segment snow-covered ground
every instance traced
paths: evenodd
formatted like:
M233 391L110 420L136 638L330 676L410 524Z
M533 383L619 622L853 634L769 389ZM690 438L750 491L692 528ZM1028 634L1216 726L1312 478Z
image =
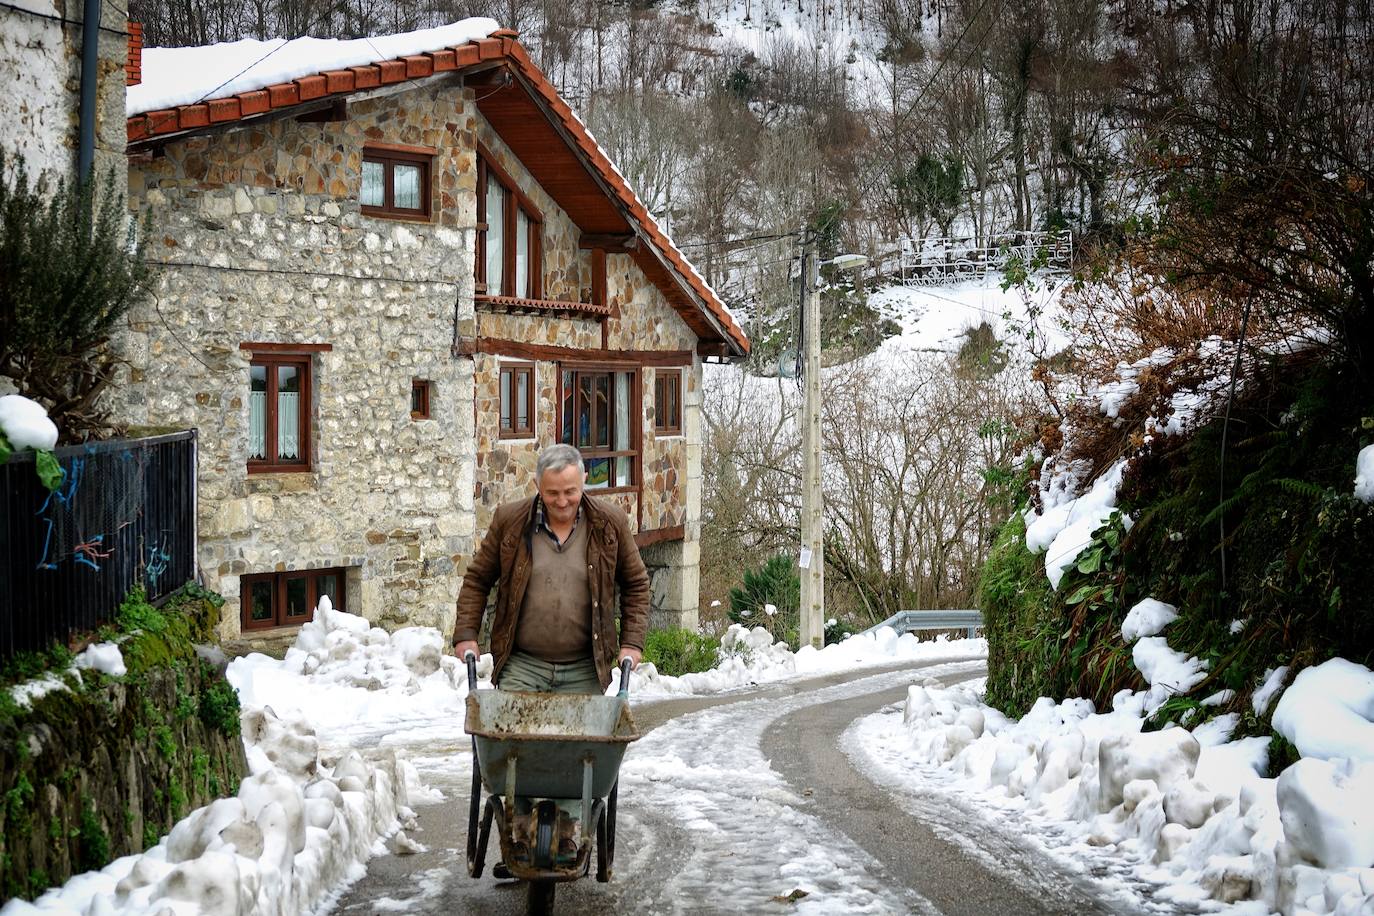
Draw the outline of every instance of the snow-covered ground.
M434 628L407 628L388 634L360 617L331 609L325 600L282 661L256 654L233 661L227 673L243 704L243 737L251 773L236 795L193 811L153 848L76 877L30 904L13 899L0 912L5 916L28 913L103 914L294 914L327 910L332 899L363 874L369 857L387 851L403 854L421 849L405 832L414 826L414 806L443 800L443 789L465 792L471 773L464 719L467 688L465 666L444 651L443 636ZM920 641L888 630L817 650L792 653L761 629L731 628L722 665L709 673L678 678L662 677L649 664L634 674L630 689L637 703L659 697L715 693L749 685L917 659L983 659L987 650L983 640ZM95 667L117 676L122 667L116 646L102 645L79 657L77 667ZM55 678L18 687L18 693L67 688ZM479 662L479 688L490 688L491 657ZM644 762L661 778L673 770L670 762Z

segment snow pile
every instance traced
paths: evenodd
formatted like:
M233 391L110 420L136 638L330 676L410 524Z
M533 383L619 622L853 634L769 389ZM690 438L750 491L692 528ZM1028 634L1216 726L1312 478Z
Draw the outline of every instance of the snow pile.
M1129 644L1143 637L1153 637L1161 633L1166 626L1178 617L1177 608L1153 598L1145 598L1130 609L1122 625L1122 637Z
M359 617L332 610L326 597L283 661L256 654L233 661L227 673L242 702L243 737L250 773L235 797L216 800L184 817L153 849L117 860L101 871L79 875L30 904L11 900L2 913L139 914L183 913L292 914L310 911L327 895L362 874L362 863L380 852L414 852L422 849L405 833L416 825L409 804L434 798L419 782L415 768L384 741L358 741L360 735L392 735L442 720L450 738L462 737L466 674L457 658L442 655L443 635L431 628L411 628L388 634ZM88 667L113 667L117 647L96 646L82 654ZM492 659L485 655L480 668L489 675ZM375 745L365 758L353 747Z
M1305 669L1296 676L1275 707L1272 720L1273 727L1293 744L1303 756L1325 759L1343 758L1374 764L1374 671L1337 657L1318 665ZM1369 807L1374 808L1374 794L1369 799Z
M0 431L15 450L33 449L38 450L50 450L55 447L58 437L57 427L49 418L45 409L35 401L19 395L0 396Z
M1264 777L1269 767L1267 738L1224 741L1235 720L1190 730L1175 726L1156 732L1142 733L1147 696L1124 690L1114 698L1112 711L1099 714L1088 700L1040 701L1018 722L981 703L977 693L964 687L911 686L900 723L894 714L872 716L855 729L875 740L878 755L888 746L892 766L916 769L903 779L927 789L932 774L956 781L961 792L974 791L991 807L1020 811L1031 820L1069 825L1067 840L1114 850L1157 899L1191 909L1244 901L1284 913L1364 913L1374 909L1374 762L1358 736L1374 728L1374 671L1338 659L1301 673L1279 705L1303 711L1302 721L1327 721L1333 733L1310 736L1322 750L1345 752L1332 761L1306 756L1274 779ZM1321 743L1336 734L1347 736L1342 748Z
M499 28L497 21L487 18L469 18L442 27L354 40L303 38L262 41L248 39L199 47L171 48L147 48L142 51L142 83L127 88L126 112L129 116L253 90L328 70L344 69L460 45L488 36Z
M1170 648L1163 636L1140 638L1133 647L1132 656L1135 666L1150 685L1150 689L1145 695L1145 712L1152 712L1174 695L1186 693L1205 679L1208 666L1206 662Z
M1101 412L1109 418L1118 418L1122 405L1138 392L1140 376L1144 370L1169 364L1176 358L1176 353L1168 348L1158 348L1150 355L1130 364L1122 363L1118 364L1115 380L1103 383L1096 389L1095 395L1098 399Z
M115 677L123 677L127 672L121 651L115 642L104 642L91 645L75 657L73 664L78 669L94 670Z
M1357 457L1356 477L1355 481L1354 496L1362 501L1367 503L1374 502L1374 444L1363 447Z
M22 708L29 709L36 700L52 692L69 690L74 685L79 686L84 684L82 671L93 671L121 678L126 672L121 650L115 642L93 644L74 657L70 666L63 671L48 671L38 677L20 683L8 689L15 703Z
M1032 552L1045 552L1046 573L1053 587L1057 589L1065 571L1077 561L1078 557L1091 542L1092 533L1110 520L1117 512L1116 501L1126 463L1124 459L1113 464L1111 468L1095 480L1087 493L1077 497L1070 496L1073 484L1063 482L1059 485L1042 491L1043 512L1037 515L1033 510L1028 510L1025 517L1027 527L1026 546Z
M632 698L714 693L746 686L803 676L812 676L910 660L977 658L986 657L987 645L984 639L950 639L943 635L932 641L922 641L910 633L899 636L891 627L881 627L872 634L861 633L818 650L806 645L794 654L784 642L778 641L763 627L748 628L735 623L722 637L719 664L708 671L675 677L660 674L652 663L643 664L631 674L630 693ZM617 673L610 689L616 690Z

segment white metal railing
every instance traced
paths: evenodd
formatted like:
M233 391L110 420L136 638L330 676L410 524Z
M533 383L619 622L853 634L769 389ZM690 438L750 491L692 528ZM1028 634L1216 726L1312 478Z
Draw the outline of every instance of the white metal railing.
M932 285L984 278L989 273L1000 274L1017 259L1028 267L1037 266L1044 272L1064 274L1071 269L1073 258L1073 239L1070 230L1047 232L1001 233L980 239L972 236L912 238L901 238L899 248L882 259L880 269L906 286Z

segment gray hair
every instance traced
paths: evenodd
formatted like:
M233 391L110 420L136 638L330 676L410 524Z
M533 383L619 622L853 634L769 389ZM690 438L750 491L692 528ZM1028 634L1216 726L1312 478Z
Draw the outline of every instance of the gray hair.
M536 484L540 483L545 471L559 471L566 467L575 465L581 468L583 459L579 450L574 446L567 444L554 444L541 451L536 462L535 474Z

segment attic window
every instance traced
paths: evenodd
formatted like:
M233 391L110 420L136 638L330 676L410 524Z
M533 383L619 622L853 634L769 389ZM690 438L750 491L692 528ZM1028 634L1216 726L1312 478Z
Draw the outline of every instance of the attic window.
M363 214L383 217L428 220L431 213L430 172L434 154L417 148L391 149L369 147L364 150L359 198Z
M509 175L493 162L489 153L481 148L478 158L477 193L477 241L476 280L480 290L487 296L500 296L538 300L542 295L542 216Z

